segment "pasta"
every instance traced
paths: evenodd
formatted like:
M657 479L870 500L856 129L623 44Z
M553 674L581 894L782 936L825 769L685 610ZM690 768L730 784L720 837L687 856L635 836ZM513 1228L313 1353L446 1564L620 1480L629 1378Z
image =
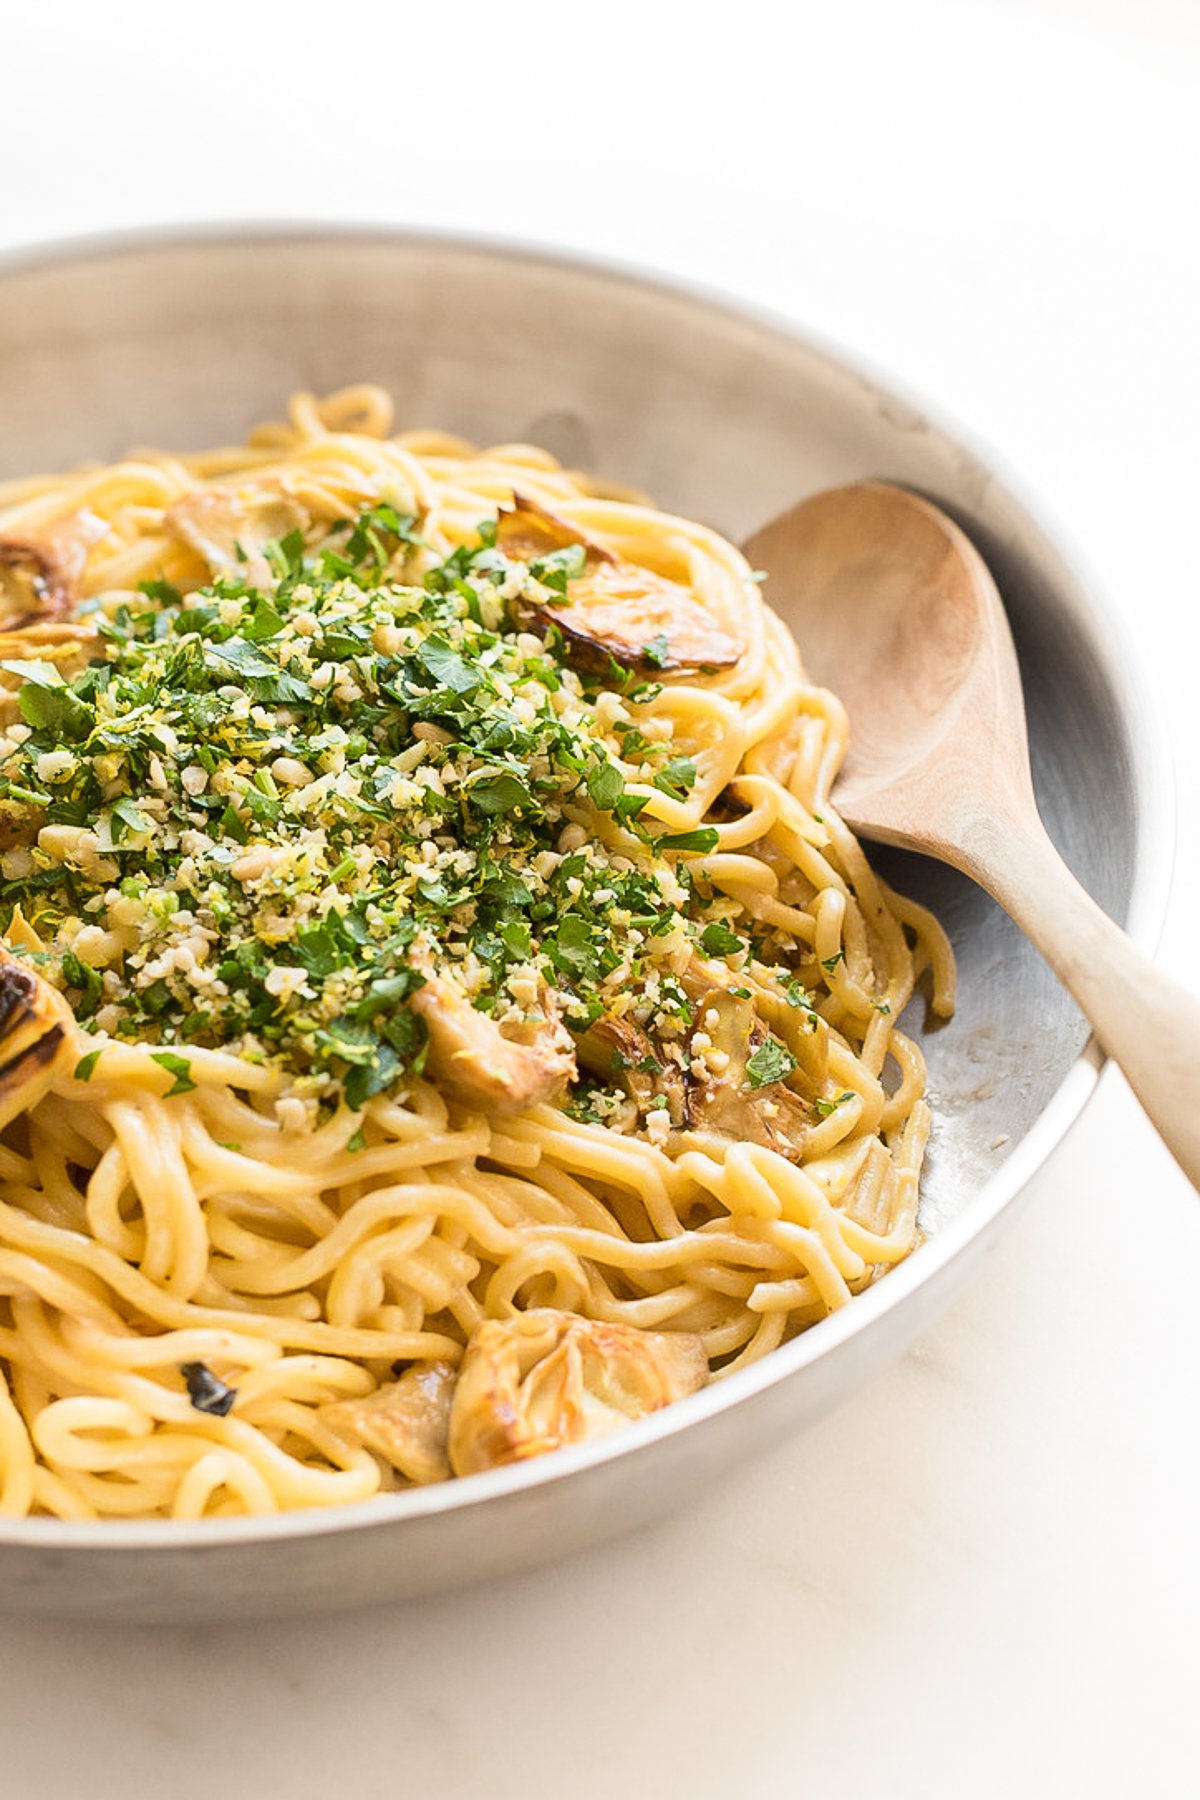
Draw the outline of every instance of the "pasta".
M367 386L293 401L287 423L259 427L245 446L193 455L138 454L118 464L0 486L0 1515L188 1518L338 1504L531 1456L639 1417L767 1354L907 1256L917 1240L918 1180L929 1127L921 1055L895 1023L927 968L936 1012L953 1007L953 961L937 923L878 879L828 798L847 738L838 700L806 682L796 649L738 552L716 534L515 443L481 450L434 431L394 434L387 395Z

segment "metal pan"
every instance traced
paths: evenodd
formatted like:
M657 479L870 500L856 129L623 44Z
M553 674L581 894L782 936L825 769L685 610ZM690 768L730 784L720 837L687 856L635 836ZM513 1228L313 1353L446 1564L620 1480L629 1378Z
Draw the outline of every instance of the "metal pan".
M741 538L789 502L821 486L874 475L921 488L965 525L992 565L1011 615L1026 684L1036 785L1049 828L1083 883L1144 948L1153 946L1165 907L1173 833L1170 768L1162 728L1123 625L1009 479L960 432L850 358L758 313L621 268L489 242L364 227L262 225L161 230L35 249L0 258L0 477L115 455L138 443L188 448L237 439L299 386L319 391L367 379L391 388L403 424L434 424L478 441L535 440L573 464L646 488L663 504ZM921 1218L929 1238L911 1258L849 1306L755 1366L628 1430L531 1464L337 1510L187 1525L156 1522L79 1525L43 1519L0 1522L0 1605L10 1610L177 1622L316 1610L395 1598L513 1570L615 1534L662 1512L784 1433L798 1430L902 1353L976 1270L1026 1185L1093 1093L1101 1060L1072 1004L1013 926L965 879L926 862L879 853L891 880L933 906L950 930L960 962L961 1009L952 1024L924 1038L937 1121Z

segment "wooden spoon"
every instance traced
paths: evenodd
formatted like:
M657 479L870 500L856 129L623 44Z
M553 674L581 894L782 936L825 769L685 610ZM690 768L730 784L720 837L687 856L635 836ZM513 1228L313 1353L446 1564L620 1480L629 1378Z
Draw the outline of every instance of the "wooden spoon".
M753 567L767 571L776 594L786 594L807 668L848 707L851 746L831 798L852 829L868 838L932 855L966 872L995 898L1034 943L1084 1012L1103 1048L1120 1066L1161 1136L1194 1185L1200 1188L1200 1015L1195 998L1157 969L1095 904L1064 864L1041 823L1032 788L1022 690L1010 631L996 586L977 551L957 526L926 500L887 484L865 483L834 489L806 500L757 532L744 549Z

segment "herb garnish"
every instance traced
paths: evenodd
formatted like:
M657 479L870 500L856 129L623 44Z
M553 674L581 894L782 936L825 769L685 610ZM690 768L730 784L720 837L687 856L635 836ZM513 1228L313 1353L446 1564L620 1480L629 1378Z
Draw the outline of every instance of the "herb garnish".
M264 550L272 580L252 585L245 561L193 593L159 580L94 608L102 652L68 680L48 661L7 661L21 718L0 735L0 827L16 851L0 852L0 927L18 904L49 949L38 966L67 993L77 1017L111 1037L149 1044L177 1096L196 1087L186 1045L217 1048L287 1068L291 1090L314 1104L360 1106L424 1067L427 1028L409 1005L429 958L498 1022L535 1018L547 988L575 1032L616 1007L664 1045L682 1046L692 1013L677 972L681 941L712 955L778 959L783 980L800 951L784 934L753 938L686 860L715 849L720 835L711 824L656 837L645 811L655 791L684 802L700 779L696 757L681 753L652 711L661 689L614 662L605 674L577 673L558 630L533 643L514 603L513 576L566 599L587 558L576 545L521 568L499 553L493 520L439 563L431 558L416 517L379 502L311 551L297 532ZM775 1039L749 1058L752 1085L784 1079L794 1065ZM420 558L420 578L399 583L390 573L408 558ZM669 647L664 635L645 646L646 660L666 665ZM100 1051L78 1061L76 1079L90 1079Z
M796 1060L785 1046L776 1039L768 1038L748 1059L746 1065L747 1083L752 1088L760 1088L785 1079L792 1074L797 1066Z
M189 1362L180 1366L186 1385L191 1404L196 1410L218 1417L224 1417L230 1412L236 1400L238 1390L222 1383L205 1364L200 1362Z

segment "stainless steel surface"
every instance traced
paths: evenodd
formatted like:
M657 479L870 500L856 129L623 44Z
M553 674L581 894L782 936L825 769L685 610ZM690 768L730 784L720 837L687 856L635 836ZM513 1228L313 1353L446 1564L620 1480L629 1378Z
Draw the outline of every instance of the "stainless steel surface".
M262 228L153 233L35 251L0 261L0 477L115 455L138 443L190 448L239 437L258 418L278 415L289 391L371 379L392 388L402 424L435 424L478 440L535 439L576 464L646 487L666 506L707 520L737 540L809 490L874 475L928 492L970 532L992 567L1010 612L1025 680L1038 799L1051 832L1083 883L1142 946L1152 948L1165 906L1171 849L1170 774L1162 731L1121 625L1011 485L963 439L860 365L768 318L628 272L494 244L359 228ZM762 1363L623 1433L537 1463L352 1508L194 1526L0 1521L0 1608L173 1621L344 1607L486 1578L613 1535L666 1509L782 1433L797 1430L899 1355L976 1270L1030 1177L1088 1100L1100 1063L1076 1011L1020 933L978 890L951 870L892 852L875 854L891 880L936 908L960 957L960 1008L954 1022L924 1037L937 1120L922 1216L930 1241L874 1289Z

